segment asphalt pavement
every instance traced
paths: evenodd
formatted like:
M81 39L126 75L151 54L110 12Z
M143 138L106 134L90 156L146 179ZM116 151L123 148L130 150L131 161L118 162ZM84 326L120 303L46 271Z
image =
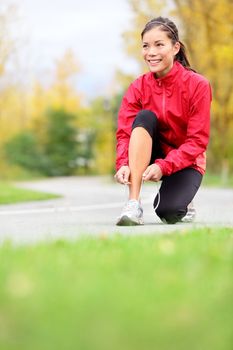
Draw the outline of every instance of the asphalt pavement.
M164 234L176 231L186 231L191 228L217 226L233 226L233 189L225 189L201 187L194 200L197 213L195 223L169 225L163 224L155 214L152 205L154 197L158 190L158 185L154 183L145 184L142 189L141 198L144 211L144 217L145 225L133 227L119 227L114 224L127 198L127 189L123 186L115 183L111 177L62 177L30 182L22 182L16 185L26 188L58 194L63 197L53 200L21 203L12 205L0 205L0 242L10 239L14 244L29 244L44 240L48 241L60 238L65 239L73 239L87 235L95 235L103 237L115 234L127 234L131 235L142 234Z

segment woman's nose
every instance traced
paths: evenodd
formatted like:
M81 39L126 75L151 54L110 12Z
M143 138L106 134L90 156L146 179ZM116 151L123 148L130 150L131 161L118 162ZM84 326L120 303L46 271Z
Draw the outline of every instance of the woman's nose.
M152 47L150 47L147 53L148 53L149 56L153 56L156 55L157 51L156 53L156 48Z

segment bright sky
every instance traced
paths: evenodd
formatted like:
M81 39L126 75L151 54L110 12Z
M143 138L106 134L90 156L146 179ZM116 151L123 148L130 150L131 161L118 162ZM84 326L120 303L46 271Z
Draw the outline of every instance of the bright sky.
M7 0L16 3L20 10L20 15L23 19L23 35L25 40L24 49L24 60L32 76L37 74L41 77L53 67L54 61L62 56L67 49L72 49L80 62L82 69L81 75L78 79L78 88L90 97L97 94L107 93L107 88L112 78L113 74L115 68L120 68L126 72L137 72L137 67L136 63L125 55L123 48L123 42L121 34L130 27L130 21L131 15L127 0L41 0Z

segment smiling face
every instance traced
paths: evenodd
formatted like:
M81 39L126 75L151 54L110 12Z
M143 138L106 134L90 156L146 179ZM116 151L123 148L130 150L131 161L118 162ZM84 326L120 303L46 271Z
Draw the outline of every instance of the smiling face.
M156 77L161 77L167 74L171 69L173 65L175 55L179 52L180 46L180 42L173 44L171 39L168 37L166 32L162 30L158 27L154 27L148 31L143 35L142 42L142 51L143 57L151 72L155 73Z

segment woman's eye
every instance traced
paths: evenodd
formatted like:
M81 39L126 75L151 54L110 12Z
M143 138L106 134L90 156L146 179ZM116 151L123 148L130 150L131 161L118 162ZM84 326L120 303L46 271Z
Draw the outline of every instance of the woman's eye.
M142 46L143 48L144 49L148 47L148 44L147 46L146 44Z

